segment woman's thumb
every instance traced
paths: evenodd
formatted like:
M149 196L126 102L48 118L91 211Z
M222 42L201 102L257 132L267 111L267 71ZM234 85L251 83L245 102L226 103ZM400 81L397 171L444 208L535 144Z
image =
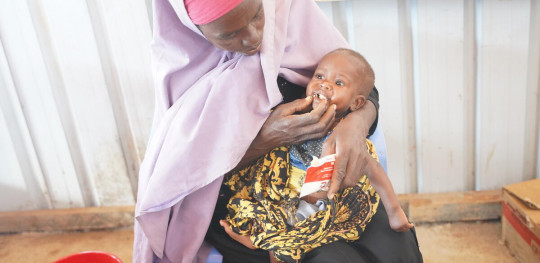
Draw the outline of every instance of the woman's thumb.
M310 109L311 111L312 100L313 102L313 97L311 96L309 96L303 99L299 99L294 101L295 105L295 112L297 112L304 113L309 111Z

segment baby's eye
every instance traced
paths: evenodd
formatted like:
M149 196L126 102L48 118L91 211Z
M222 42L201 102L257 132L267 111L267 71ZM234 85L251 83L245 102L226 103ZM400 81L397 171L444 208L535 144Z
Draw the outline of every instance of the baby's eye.
M339 80L338 80L334 83L336 83L336 85L340 86L344 86L345 84L343 81Z
M315 78L319 79L323 79L323 76L320 74L317 73L313 76L315 76Z

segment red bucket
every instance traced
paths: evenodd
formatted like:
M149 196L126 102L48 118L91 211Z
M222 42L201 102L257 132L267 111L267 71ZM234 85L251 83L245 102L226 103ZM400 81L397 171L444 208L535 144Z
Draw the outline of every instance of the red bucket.
M75 254L69 255L53 262L54 263L123 263L121 259L116 256L106 252L98 251L86 251L80 252Z

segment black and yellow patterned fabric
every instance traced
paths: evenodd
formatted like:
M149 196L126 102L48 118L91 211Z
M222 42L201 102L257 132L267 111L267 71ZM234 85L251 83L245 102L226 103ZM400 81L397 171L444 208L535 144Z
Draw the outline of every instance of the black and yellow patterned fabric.
M299 262L306 253L319 246L341 240L357 240L376 211L379 203L379 197L364 174L356 186L347 188L339 192L328 203L325 210L319 211L302 221L296 222L296 209L300 200L299 195L301 183L306 173L291 166L289 162L289 147L278 147L256 161L251 165L241 170L233 171L225 176L224 183L233 193L227 206L229 213L227 219L236 233L250 236L254 246L273 252L276 258L284 262ZM373 144L367 139L368 150L373 157L377 159Z

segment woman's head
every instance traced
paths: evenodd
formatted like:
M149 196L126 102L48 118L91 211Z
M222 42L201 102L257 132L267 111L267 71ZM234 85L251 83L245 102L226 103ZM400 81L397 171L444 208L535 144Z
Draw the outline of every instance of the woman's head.
M186 8L191 19L197 26L203 34L212 44L218 48L247 55L254 55L261 49L264 25L265 21L264 16L264 10L262 0L222 0L227 3L219 10L213 12L214 16L208 17L206 12L198 12L206 6L193 4L200 0L185 0ZM221 5L215 1L205 1L211 5Z
M355 111L363 106L374 85L374 72L369 64L361 54L349 49L337 49L324 56L320 61L315 71L312 79L307 85L306 96L314 96L313 108L323 99L328 99L330 104L336 104L336 116L342 117L349 111Z

